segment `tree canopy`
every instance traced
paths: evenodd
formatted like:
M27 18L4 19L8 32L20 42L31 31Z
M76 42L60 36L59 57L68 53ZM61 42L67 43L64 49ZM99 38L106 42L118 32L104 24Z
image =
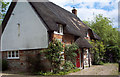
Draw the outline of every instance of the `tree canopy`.
M93 20L89 21L82 21L91 28L95 33L101 37L101 39L98 43L98 41L92 42L94 41L89 42L93 45L93 48L91 49L93 53L91 54L94 56L93 59L94 63L93 61L94 64L99 64L103 62L118 62L120 59L120 55L119 57L120 53L120 38L119 40L120 36L119 38L120 31L119 33L118 28L113 28L112 26L113 24L111 20L109 19L111 18L103 17L103 15L99 14L100 15L96 15ZM103 55L100 55L101 54Z
M112 26L113 24L111 20L110 22L110 18L104 17L102 16L104 15L98 14L100 15L95 15L97 16L93 19L95 20L89 21L84 21L84 23L90 27L95 33L101 37L101 41L103 41L103 43L107 46L113 45L111 46L115 45L118 45L118 39L119 41L118 37L118 33L117 28L113 28Z
M5 2L2 0L0 0L0 24L1 24L3 19L4 19L6 13L9 3L10 2Z

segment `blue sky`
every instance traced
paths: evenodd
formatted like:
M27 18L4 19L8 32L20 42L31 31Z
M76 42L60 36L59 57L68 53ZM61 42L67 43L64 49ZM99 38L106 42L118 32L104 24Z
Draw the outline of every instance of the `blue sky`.
M103 16L110 18L113 22L114 26L113 24L113 27L118 27L118 4L119 0L48 0L62 7L71 12L72 8L75 7L77 9L78 13L78 17L82 20L93 20L94 16L99 14L103 14ZM10 0L5 0L8 1L12 1Z
M72 8L75 7L78 11L78 17L82 20L90 20L88 21L93 20L94 16L99 14L103 14L103 16L110 18L113 22L114 26L113 24L113 27L118 27L118 4L119 0L50 0L50 1L55 3L59 5L67 10L71 12Z

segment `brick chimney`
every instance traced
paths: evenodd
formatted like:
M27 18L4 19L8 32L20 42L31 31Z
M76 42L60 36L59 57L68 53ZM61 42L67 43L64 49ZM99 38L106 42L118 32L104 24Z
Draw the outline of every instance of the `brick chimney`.
M73 7L72 13L76 15L77 15L77 9L76 11L75 7Z

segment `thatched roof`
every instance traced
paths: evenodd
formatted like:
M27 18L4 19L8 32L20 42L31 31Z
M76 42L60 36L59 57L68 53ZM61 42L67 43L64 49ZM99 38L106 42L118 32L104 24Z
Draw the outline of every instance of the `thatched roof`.
M98 40L102 39L95 33L95 32L90 29L88 29L88 31L90 34L91 39Z
M92 48L92 46L86 39L79 37L81 38L79 38L74 42L81 48Z
M30 3L34 9L35 9L38 14L43 20L46 24L50 32L51 31L58 30L58 25L57 27L56 23L60 23L64 25L64 33L67 33L72 34L76 36L83 36L84 32L83 34L82 28L81 30L80 27L79 23L82 23L79 18L75 15L66 10L51 2L30 2Z
M88 43L86 42L88 40L85 40L84 38L86 35L86 33L90 28L86 25L74 14L66 10L51 2L29 2L32 7L34 10L38 15L41 20L42 18L42 20L45 24L45 25L49 32L50 31L54 31L58 30L58 26L55 24L59 23L64 25L64 33L71 34L75 36L77 36L81 38L83 38L83 39L78 39L78 43L83 43L85 42L87 43L85 45L84 44L78 44L81 45L83 47L87 46L87 44L88 44L88 48L89 47L89 43ZM5 28L8 21L15 6L17 2L12 2L4 19L2 23L2 24L1 28L3 33L4 29ZM92 33L95 38L98 38L96 34L94 33Z

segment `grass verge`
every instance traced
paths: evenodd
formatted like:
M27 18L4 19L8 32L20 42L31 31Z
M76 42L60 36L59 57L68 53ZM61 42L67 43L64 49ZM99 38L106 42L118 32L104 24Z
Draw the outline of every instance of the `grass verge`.
M67 75L67 74L80 71L80 69L73 69L69 71L61 71L55 74L53 72L49 72L45 73L41 72L36 73L36 75L48 76L53 75Z

